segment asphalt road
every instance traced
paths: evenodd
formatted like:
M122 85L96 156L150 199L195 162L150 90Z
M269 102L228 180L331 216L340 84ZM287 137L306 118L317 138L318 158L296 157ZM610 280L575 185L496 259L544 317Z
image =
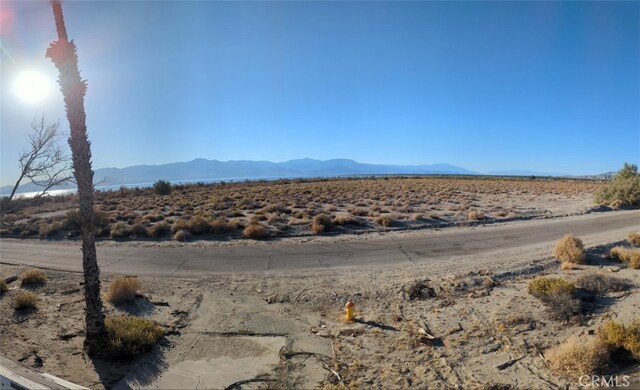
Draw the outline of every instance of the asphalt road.
M486 256L494 252L505 253L518 248L523 250L532 245L551 245L564 234L572 233L582 238L601 236L609 231L617 240L625 238L622 232L634 230L640 231L640 210L586 214L581 216L490 225L467 229L448 228L437 231L429 230L332 243L296 243L275 241L269 244L216 247L147 247L120 245L98 245L98 259L102 272L123 274L179 276L192 277L206 274L283 272L311 270L336 270L345 268L386 266L399 267L451 261L456 258L471 255ZM7 264L17 264L72 271L81 271L81 253L79 243L33 240L1 239L0 244L0 262Z

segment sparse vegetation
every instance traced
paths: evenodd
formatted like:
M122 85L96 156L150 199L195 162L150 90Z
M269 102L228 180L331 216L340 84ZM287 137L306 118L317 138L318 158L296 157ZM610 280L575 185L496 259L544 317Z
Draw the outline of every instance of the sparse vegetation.
M467 214L467 218L470 220L482 220L486 219L486 215L483 213L479 211L475 210L469 210Z
M160 195L169 195L172 191L172 187L171 183L165 180L159 180L153 184L153 190L155 194Z
M118 304L135 299L136 295L139 294L142 284L138 277L121 276L114 279L110 284L105 299L113 304Z
M580 239L568 234L561 238L556 244L553 250L553 256L563 262L579 264L583 263L585 259L585 253L583 243Z
M37 308L38 297L34 294L30 292L26 291L17 291L13 296L13 306L15 310L33 309Z
M30 269L23 272L20 276L22 286L35 285L41 285L46 283L47 277L46 273L42 270L36 269Z
M113 359L129 359L137 356L151 349L160 339L163 335L162 329L152 321L132 316L124 315L114 315L106 317L105 321L109 343L106 355Z
M528 284L528 291L543 302L548 309L552 318L557 320L566 321L580 313L582 309L582 302L575 297L576 288L575 284L560 278L543 276L535 279Z
M573 336L561 344L547 351L544 355L554 370L574 379L584 375L602 374L609 361L609 352L607 344L596 338L593 340L586 340Z
M637 165L625 163L622 169L618 171L609 184L597 192L595 199L598 204L607 205L613 208L618 208L622 206L631 206L633 207L640 206L640 174L638 171Z
M395 222L393 218L388 215L384 215L377 218L376 221L379 225L386 227L392 227Z
M603 294L611 292L616 292L625 291L632 287L632 283L626 279L615 277L600 273L587 273L579 276L576 281L577 286L582 289L595 294Z

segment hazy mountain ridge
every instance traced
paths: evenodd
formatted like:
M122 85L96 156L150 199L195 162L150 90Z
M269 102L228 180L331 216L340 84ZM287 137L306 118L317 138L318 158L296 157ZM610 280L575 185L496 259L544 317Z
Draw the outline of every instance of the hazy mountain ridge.
M476 175L480 173L456 166L444 163L434 164L412 165L367 164L348 159L317 160L308 158L296 159L278 163L267 161L236 160L226 161L210 160L199 158L188 162L179 162L157 165L138 165L121 168L101 168L95 170L94 181L98 185L131 185L155 182L160 179L172 181L184 181L238 179L254 179L284 177L327 177L357 175L399 174L453 174ZM550 175L526 171L509 170L489 173L499 175L528 175L545 176ZM31 192L40 189L31 183L19 187L17 192ZM0 193L7 194L12 190L12 185L0 187ZM75 188L74 184L56 189ZM560 174L549 174L555 176Z

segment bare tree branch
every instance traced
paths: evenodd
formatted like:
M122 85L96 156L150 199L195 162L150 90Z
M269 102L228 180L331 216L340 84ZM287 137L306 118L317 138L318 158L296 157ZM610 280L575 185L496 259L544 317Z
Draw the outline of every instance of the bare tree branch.
M39 120L35 117L31 125L31 132L29 135L29 148L24 150L18 159L20 170L20 174L9 197L9 201L12 200L18 187L25 178L30 180L32 183L41 188L36 197L41 197L47 194L52 188L65 183L73 181L73 177L70 162L71 160L61 147L58 141L62 138L63 134L59 130L59 123L46 123L43 115Z

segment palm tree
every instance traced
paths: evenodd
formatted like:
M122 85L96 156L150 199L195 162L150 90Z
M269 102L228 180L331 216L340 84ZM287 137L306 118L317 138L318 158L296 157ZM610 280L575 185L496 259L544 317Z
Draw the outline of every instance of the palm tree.
M60 0L51 0L58 37L57 41L52 42L46 53L59 71L59 83L64 99L67 117L70 127L70 136L68 140L72 154L72 166L78 189L80 222L82 237L82 244L85 300L86 304L85 319L86 331L85 348L90 355L96 355L100 351L106 336L106 332L102 300L100 294L100 283L93 224L94 217L93 202L93 172L91 164L91 153L85 121L84 98L87 88L86 81L81 79L78 68L76 47L73 41L68 41Z

